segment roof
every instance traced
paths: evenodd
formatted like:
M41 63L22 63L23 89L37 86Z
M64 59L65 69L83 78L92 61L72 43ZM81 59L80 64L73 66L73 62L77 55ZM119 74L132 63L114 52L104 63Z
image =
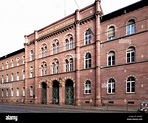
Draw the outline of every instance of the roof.
M101 22L103 22L111 19L122 15L126 13L129 13L130 12L138 9L148 5L148 1L146 0L143 0L139 1L133 4L129 5L125 7L112 12L101 17Z
M20 49L11 53L8 54L1 57L0 56L0 60L2 60L15 55L21 53L25 51L25 48L21 48L23 49Z

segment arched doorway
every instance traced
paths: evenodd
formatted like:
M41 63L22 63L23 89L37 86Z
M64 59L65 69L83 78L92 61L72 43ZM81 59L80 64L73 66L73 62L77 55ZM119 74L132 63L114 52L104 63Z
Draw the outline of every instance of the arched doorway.
M65 104L69 105L73 105L74 101L74 94L73 81L71 79L67 79L69 80L66 80L65 89Z
M55 104L59 104L59 82L55 80L56 81L53 81L52 95L52 103Z
M44 81L42 84L42 104L47 104L47 85Z

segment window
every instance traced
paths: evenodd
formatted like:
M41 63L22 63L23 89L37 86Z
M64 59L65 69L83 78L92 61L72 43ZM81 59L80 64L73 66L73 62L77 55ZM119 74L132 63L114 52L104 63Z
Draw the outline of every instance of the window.
M52 74L56 74L59 73L59 63L57 59L54 59L52 63Z
M11 90L11 96L14 96L14 92L12 87Z
M34 70L32 66L30 68L30 77L31 79L34 75Z
M20 59L18 57L16 60L17 66L21 65L20 64Z
M70 62L70 71L73 71L73 59L71 57Z
M59 64L60 63L56 62L56 66L55 67L56 71L54 72L59 73Z
M6 65L7 70L9 68L9 64L7 60Z
M53 47L53 54L58 53L59 53L59 42L56 38L56 40L54 40Z
M73 38L71 36L70 41L70 49L73 49Z
M2 75L1 80L2 78L1 82L3 85L4 81L4 75Z
M43 44L41 49L42 51L42 57L46 57L47 55L47 48L46 44Z
M65 62L66 73L67 72L69 71L69 63L67 59Z
M4 94L4 90L2 89L1 97L2 96L3 98Z
M56 64L52 63L52 72L54 75L55 71L55 65Z
M11 81L14 81L14 76L12 72L11 75Z
M129 35L135 33L135 20L131 19L132 20L129 20L127 25L126 28L126 34Z
M91 94L91 83L88 79L85 83L85 87L84 91L86 91L83 93L87 94Z
M108 66L116 65L115 64L115 53L116 52L112 51L108 54Z
M92 43L91 42L91 36L92 38L91 30L89 28L85 33L85 45Z
M6 82L9 82L9 78L7 73L6 78Z
M23 62L24 65L25 63L25 56L22 56Z
M14 62L15 61L11 60L11 67L14 67Z
M66 51L69 50L69 42L67 38L66 41Z
M107 93L109 93L110 94L115 93L115 80L114 79L110 79L107 84Z
M23 69L22 74L22 78L24 81L25 77L25 71Z
M47 66L46 62L43 62L41 66L41 76L47 75Z
M10 96L9 95L8 89L6 89L6 97Z
M113 26L109 27L108 32L108 40L111 40L115 38L115 28L116 27Z
M53 54L57 53L56 52L56 47L54 43L53 45Z
M19 78L19 72L17 72L16 75L16 79L18 82Z
M130 77L127 79L126 86L126 92L129 93L134 93L135 91L135 78L134 77Z
M59 53L59 43L57 43L56 48L56 53Z
M30 61L34 60L34 51L32 49L30 52Z
M25 96L25 87L23 87L22 94L22 96Z
M33 96L33 88L34 87L30 86L30 96Z
M19 96L19 88L17 88L16 91L16 96Z
M85 68L90 68L91 66L91 54L89 53L88 52L85 56L85 62L84 62L85 64Z
M135 48L131 47L127 50L126 56L127 54L127 63L131 63L135 61Z

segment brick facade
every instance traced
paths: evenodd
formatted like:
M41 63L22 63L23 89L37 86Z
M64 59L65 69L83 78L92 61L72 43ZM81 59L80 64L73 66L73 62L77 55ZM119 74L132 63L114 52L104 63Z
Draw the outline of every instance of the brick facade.
M22 73L22 71L25 71L25 79L20 79L17 81L6 82L6 80L1 84L0 93L0 101L6 102L17 102L42 104L75 105L83 105L95 106L109 103L117 105L125 105L128 103L132 103L137 106L140 102L148 99L148 83L147 85L148 77L148 55L147 48L148 50L147 35L147 19L146 14L140 14L143 13L147 13L145 2L141 1L106 15L103 15L101 6L99 0L96 0L94 3L80 10L77 10L72 14L39 30L35 30L32 34L25 35L25 39L24 48L13 53L9 54L5 57L1 57L0 63L6 65L7 61L11 62L12 59L16 59L18 56L22 61L22 56L25 56L25 63L8 69L5 68L0 71L0 76L5 78L8 73L10 78L12 72L16 75L16 72ZM3 87L1 86L9 84L13 84L11 88ZM16 91L19 87L19 96L16 96ZM14 91L14 96L11 95L11 91L12 87ZM8 89L9 96L6 96L6 91ZM18 77L22 78L23 73ZM23 95L24 89L25 91L25 95Z

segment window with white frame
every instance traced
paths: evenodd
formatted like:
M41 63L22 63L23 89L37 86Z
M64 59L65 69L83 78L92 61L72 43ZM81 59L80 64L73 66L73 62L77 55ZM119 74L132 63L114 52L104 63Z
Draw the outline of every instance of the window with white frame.
M86 53L85 58L85 63L84 61L85 65L85 68L91 68L91 54L90 53Z
M131 63L135 61L135 48L133 47L131 47L129 48L128 49L126 52L127 58L127 63Z
M11 90L11 96L14 96L14 91L12 87Z
M25 77L25 71L23 69L22 74L22 78L24 81Z
M111 40L115 38L115 27L114 26L110 26L108 29L108 40Z
M3 85L4 81L4 75L2 75L1 78L1 82Z
M59 73L59 62L56 62L55 71L55 73Z
M19 96L19 88L17 88L16 91L16 96Z
M46 62L42 62L41 69L41 76L47 75L47 66Z
M70 49L73 49L73 38L71 36L70 41Z
M126 35L129 35L135 33L135 21L136 20L132 19L128 21L126 28Z
M25 87L23 87L22 92L22 96L25 96Z
M126 82L126 92L129 93L134 93L135 91L135 78L133 77L129 77Z
M91 42L92 34L90 29L88 29L87 31L86 29L85 36L85 45L92 43Z
M43 44L41 49L42 51L42 57L46 57L47 55L47 48L46 44Z
M16 60L17 66L21 65L20 64L20 59L18 57Z
M18 82L19 78L19 72L17 72L16 75L16 79Z
M1 95L3 98L4 94L4 90L2 89Z
M9 95L8 89L6 89L6 97L10 96Z
M113 51L109 52L108 57L108 66L116 65L115 64L115 53L116 52Z
M66 51L69 50L69 42L67 38L66 41Z
M73 59L71 57L70 62L70 71L73 71Z
M14 81L14 76L12 72L11 75L11 81Z
M9 82L9 77L7 73L6 76L6 82Z
M67 59L65 61L65 71L68 72L69 70L69 63Z
M32 49L30 52L30 61L34 60L34 51Z
M59 43L57 43L56 48L56 53L59 53Z
M33 86L30 86L30 96L33 96Z
M85 83L84 92L86 94L91 94L91 83L88 79Z
M114 79L110 79L107 84L107 93L110 94L115 93L115 80Z
M11 67L14 67L14 62L15 61L11 60Z

